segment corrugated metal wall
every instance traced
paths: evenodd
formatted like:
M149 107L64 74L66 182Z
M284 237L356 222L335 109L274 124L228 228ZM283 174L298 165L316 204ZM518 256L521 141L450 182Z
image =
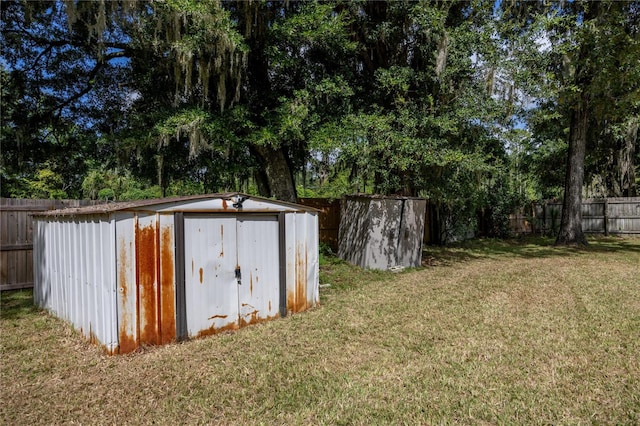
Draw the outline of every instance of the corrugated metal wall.
M285 219L286 241L285 245L286 259L286 305L288 313L297 313L319 304L319 265L318 254L319 250L318 227L318 215L310 213L287 213Z
M339 257L364 268L380 269L385 270L395 266L416 267L420 266L422 251L422 244L426 211L426 200L405 198L352 197L344 200L341 215L339 246Z
M87 338L93 342L102 344L110 354L115 351L118 345L116 300L115 253L115 221L93 216L84 216L76 219L67 218L61 219L39 218L35 221L34 262L37 266L34 275L34 302L39 306L49 310L59 317L68 321Z
M181 212L179 206L153 212L153 205L137 210L67 216L46 216L39 218L35 240L36 284L34 291L36 302L71 323L88 338L103 346L110 353L128 353L144 345L161 345L183 338L212 334L279 317L283 313L300 312L319 304L318 217L314 211L277 211L277 206L270 205L268 211L234 213L223 211L213 213Z
M119 353L129 352L144 344L152 345L168 343L176 339L175 284L175 269L174 214L142 213L118 213L116 221L117 243L117 259L118 319Z
M92 201L82 200L25 199L0 198L0 291L33 287L34 270L33 265L33 232L32 215L45 211L69 207L76 207L97 203Z

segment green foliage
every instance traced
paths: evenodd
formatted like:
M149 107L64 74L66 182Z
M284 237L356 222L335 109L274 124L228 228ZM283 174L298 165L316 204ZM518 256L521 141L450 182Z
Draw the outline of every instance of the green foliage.
M338 197L355 192L427 196L443 215L443 240L465 235L476 227L478 210L491 211L493 234L505 235L508 211L529 201L562 196L570 112L584 93L590 98L589 145L585 168L588 179L599 179L610 193L630 191L638 175L637 123L640 116L637 7L629 2L501 2L388 2L271 2L170 0L163 2L5 2L2 9L4 50L0 68L2 83L2 196L84 196L94 199L117 200L238 190L270 196ZM579 45L590 47L582 58Z
M25 192L30 195L30 198L61 199L67 198L67 194L63 188L63 178L57 173L48 168L44 168L37 171L34 179L26 179L26 185Z
M160 187L151 185L135 178L131 174L117 170L106 170L94 169L89 172L82 185L83 193L86 198L107 201L123 201L143 199L158 198L162 197L162 191Z

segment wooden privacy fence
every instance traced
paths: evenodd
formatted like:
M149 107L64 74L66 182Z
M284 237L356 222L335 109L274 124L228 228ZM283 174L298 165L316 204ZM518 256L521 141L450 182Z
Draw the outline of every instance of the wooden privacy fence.
M319 241L329 246L334 253L338 253L338 234L341 217L340 216L340 199L316 198L299 198L297 203L320 210L318 217L319 227Z
M582 205L582 226L585 233L611 235L640 235L640 197L629 197L625 198L584 199ZM511 232L517 235L528 234L557 234L560 225L562 210L562 202L548 202L540 205L535 203L526 214L521 212L510 215Z
M5 290L28 288L33 287L33 233L32 214L43 211L71 207L76 207L99 203L94 201L84 200L20 199L0 198L0 291Z

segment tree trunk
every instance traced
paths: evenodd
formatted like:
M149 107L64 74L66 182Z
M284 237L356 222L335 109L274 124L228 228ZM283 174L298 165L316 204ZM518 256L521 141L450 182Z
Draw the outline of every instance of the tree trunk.
M570 125L569 146L562 215L560 228L555 245L586 245L587 242L582 229L582 189L584 178L584 165L588 117L588 105L582 93L581 98L571 112Z
M266 183L268 187L259 184L259 188L262 196L270 197L274 197L279 200L293 203L297 202L297 196L293 174L285 153L282 148L276 149L265 146L254 146L252 147L264 168L264 173L266 176Z
M635 164L634 160L636 155L637 138L640 125L640 120L636 118L630 121L624 140L625 145L622 154L624 167L623 170L622 181L625 186L625 195L628 197L636 197L638 193L635 174Z

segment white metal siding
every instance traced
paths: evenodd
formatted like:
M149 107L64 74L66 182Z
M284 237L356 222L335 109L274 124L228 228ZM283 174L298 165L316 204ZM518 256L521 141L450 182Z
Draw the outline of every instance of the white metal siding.
M84 216L79 218L60 220L36 219L36 237L34 241L34 260L36 264L34 279L34 299L37 305L49 310L59 317L69 322L87 338L103 345L109 353L117 346L116 319L115 257L114 236L111 222L94 216Z
M318 215L311 213L290 213L285 215L285 228L286 232L285 241L286 265L287 311L293 313L300 312L319 304L319 273L318 250L319 243L318 238Z
M241 273L241 279L238 286L239 322L241 326L259 322L279 316L280 273L279 266L279 224L277 216L253 216L249 215L237 218L237 235L238 263Z
M236 219L231 217L205 215L191 216L184 216L185 249L185 293L187 328L188 336L192 337L237 328L238 316L238 286L234 273L237 263L237 252Z

